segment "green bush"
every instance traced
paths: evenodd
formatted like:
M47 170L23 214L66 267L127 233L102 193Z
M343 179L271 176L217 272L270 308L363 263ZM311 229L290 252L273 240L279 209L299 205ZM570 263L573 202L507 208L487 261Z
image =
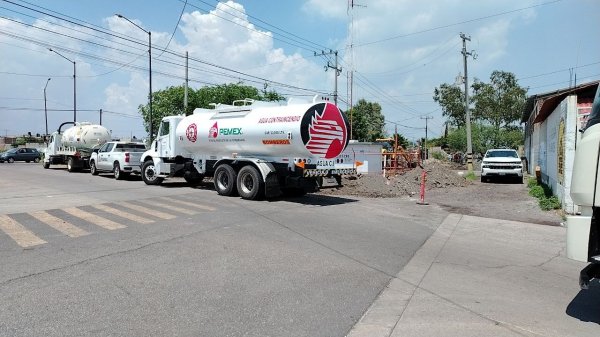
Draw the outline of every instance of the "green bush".
M534 186L529 189L529 194L534 197L539 199L547 197L544 189L543 186L537 185Z
M464 177L466 180L473 181L477 179L477 177L473 171L469 171L468 173L464 175Z
M431 152L431 155L434 159L439 160L447 160L447 157L441 152L437 151L435 152Z
M551 196L546 198L546 197L542 198L539 200L539 204L541 209L547 211L547 210L558 209L562 206L557 196Z
M532 177L528 178L527 184L528 188L531 188L538 185L537 179L535 177Z

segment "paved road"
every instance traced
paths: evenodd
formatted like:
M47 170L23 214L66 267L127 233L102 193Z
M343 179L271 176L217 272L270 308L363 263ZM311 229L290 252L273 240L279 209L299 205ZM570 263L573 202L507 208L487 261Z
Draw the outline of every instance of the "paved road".
M312 196L296 199L254 202L219 196L208 186L193 189L176 182L165 186L146 186L135 176L126 181L116 181L108 176L93 177L88 173L69 173L62 169L45 170L34 164L17 163L0 165L0 303L0 336L168 336L345 336L378 295L443 221L447 213L434 206L419 206L394 199L370 199Z

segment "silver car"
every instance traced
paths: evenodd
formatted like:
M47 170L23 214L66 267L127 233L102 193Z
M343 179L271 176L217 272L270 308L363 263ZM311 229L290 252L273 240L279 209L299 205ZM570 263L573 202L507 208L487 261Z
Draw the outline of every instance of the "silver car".
M523 179L523 164L516 150L510 149L491 149L486 152L481 164L481 181L485 182L492 178L509 178L522 183Z

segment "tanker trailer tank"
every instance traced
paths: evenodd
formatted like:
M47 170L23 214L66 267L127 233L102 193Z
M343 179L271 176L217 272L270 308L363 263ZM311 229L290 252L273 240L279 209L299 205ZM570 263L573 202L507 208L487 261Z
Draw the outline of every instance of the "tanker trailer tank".
M106 142L111 139L111 134L104 126L94 124L87 122L65 122L60 125L57 131L53 132L47 147L44 152L44 156L43 167L47 169L52 164L66 164L68 172L78 171L84 168L89 168L89 158L93 149ZM63 131L62 127L69 124L73 124L73 126Z
M225 106L217 105L215 109L196 109L192 115L184 117L180 116L165 117L160 126L175 132L174 138L164 132L143 157L142 177L147 184L158 184L166 177L183 176L189 182L197 182L205 176L214 177L215 188L220 195L240 195L246 199L256 199L262 196L271 197L284 193L302 194L317 189L317 177L327 175L334 169L335 159L347 146L349 139L349 125L345 115L333 104L323 101L304 104L290 104L282 106L270 106L255 103L239 106Z

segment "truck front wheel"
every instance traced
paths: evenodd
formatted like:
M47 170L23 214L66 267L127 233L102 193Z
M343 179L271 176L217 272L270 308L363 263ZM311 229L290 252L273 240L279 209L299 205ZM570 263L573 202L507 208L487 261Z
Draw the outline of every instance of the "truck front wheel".
M259 171L252 165L245 166L239 171L237 179L237 189L240 196L244 199L254 200L262 198L264 196L265 184L263 181Z
M230 165L226 164L222 164L215 169L214 178L214 185L216 190L218 194L225 196L233 196L237 195L237 190L236 185L237 175L234 169Z
M153 161L151 160L147 160L149 161L145 161L142 167L141 175L144 182L148 185L158 185L162 183L163 179L162 177L158 177L158 172L156 172L155 166Z
M75 172L76 170L76 166L75 159L73 157L69 157L67 161L67 171L70 172Z

